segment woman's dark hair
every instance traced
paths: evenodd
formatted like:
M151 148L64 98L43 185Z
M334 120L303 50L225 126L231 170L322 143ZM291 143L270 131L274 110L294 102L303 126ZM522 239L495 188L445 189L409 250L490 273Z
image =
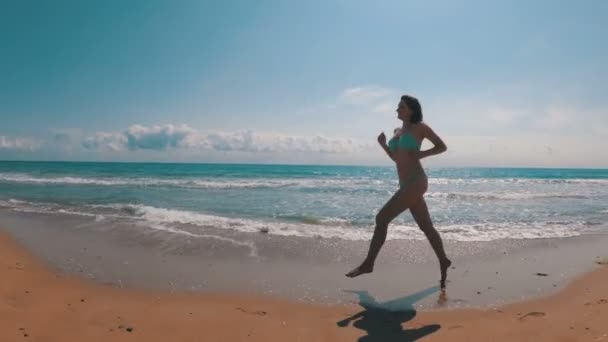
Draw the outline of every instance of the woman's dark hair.
M415 97L407 95L403 95L402 97L401 95L401 100L409 107L412 112L412 115L410 119L410 123L418 123L422 121L423 117L422 110L421 106L419 102Z

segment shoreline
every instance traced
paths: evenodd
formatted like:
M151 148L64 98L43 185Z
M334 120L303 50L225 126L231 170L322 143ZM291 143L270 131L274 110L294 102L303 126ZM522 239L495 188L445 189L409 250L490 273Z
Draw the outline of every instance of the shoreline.
M213 293L218 292L249 295L269 295L307 303L350 304L358 298L351 291L368 291L380 300L389 300L439 284L439 268L432 250L426 241L408 240L388 240L381 254L374 274L351 279L343 275L358 263L367 250L369 242L277 236L257 233L241 233L224 229L208 228L204 236L194 237L128 224L114 224L89 218L0 211L0 231L5 230L34 255L62 273L90 279L117 287L178 292ZM441 305L431 298L423 298L414 305L417 310L472 308L490 308L554 293L594 267L589 261L604 255L608 235L591 235L562 239L509 240L479 243L444 241L454 265L448 275L449 300Z
M281 341L288 340L315 341L399 341L421 337L429 341L465 341L502 340L506 341L601 340L608 339L608 330L604 324L608 316L608 269L605 265L573 281L563 290L551 296L513 304L492 310L459 309L436 311L413 311L412 302L421 297L438 295L437 289L429 288L389 302L375 301L368 293L358 292L359 305L326 305L297 302L275 297L225 294L173 294L162 291L119 289L86 280L51 272L43 262L35 257L8 234L0 231L1 264L5 274L0 290L2 301L0 308L0 340L16 341L26 337L48 341L101 341L105 340L180 341Z
M373 274L351 279L344 276L345 272L355 266L367 249L369 241L348 241L240 233L222 229L208 229L205 237L193 237L126 224L118 225L87 218L0 211L0 231L5 231L35 256L57 271L116 287L186 293L223 293L239 295L268 295L306 303L349 304L357 301L357 295L351 291L368 291L380 301L391 300L438 284L439 272L435 256L426 241L408 240L391 240L386 243ZM454 264L448 275L449 300L439 305L433 296L422 298L415 303L415 310L478 308L485 309L556 293L572 280L593 269L592 260L604 255L608 234L561 239L508 240L478 243L444 241Z

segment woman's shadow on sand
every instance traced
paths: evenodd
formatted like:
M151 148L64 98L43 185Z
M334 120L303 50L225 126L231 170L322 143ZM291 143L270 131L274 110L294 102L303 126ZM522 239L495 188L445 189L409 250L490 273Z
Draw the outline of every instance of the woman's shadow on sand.
M405 297L402 297L384 302L377 302L375 298L366 291L344 291L359 295L359 303L365 310L362 311L336 323L340 327L345 327L354 321L353 325L357 328L366 331L367 335L360 338L359 342L397 342L415 341L440 329L440 325L436 324L427 325L416 329L403 329L401 324L414 318L416 314L413 304L427 296L436 292L440 289L435 286Z

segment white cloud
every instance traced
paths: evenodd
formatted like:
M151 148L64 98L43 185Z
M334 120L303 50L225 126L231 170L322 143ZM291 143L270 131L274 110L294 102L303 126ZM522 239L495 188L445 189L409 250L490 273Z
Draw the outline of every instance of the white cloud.
M52 144L48 144L49 147L56 148L68 154L71 154L75 152L80 148L79 143L83 140L83 135L82 130L73 128L66 128L62 129L51 129L51 133L52 135L51 140Z
M390 88L377 86L363 86L361 87L357 87L345 89L338 97L338 105L354 106L366 111L369 111L375 113L383 113L390 112L395 110L399 99L399 93L395 90ZM331 106L336 107L336 105Z
M379 100L383 100L395 94L394 90L389 88L377 86L363 86L361 87L357 87L345 89L341 94L339 98L345 103L356 104L367 104L375 102Z
M72 141L72 135L67 132L53 132L53 142L58 145L69 145Z
M402 93L393 88L369 85L348 88L338 92L325 102L316 106L312 106L295 111L292 116L297 124L298 129L310 132L322 132L327 135L338 136L347 136L367 141L374 141L377 134L383 131L391 131L402 123L397 118L396 110Z
M128 128L125 134L127 138L127 145L130 150L142 149L157 150L164 150L177 147L185 137L196 132L195 130L185 125L181 125L175 126L171 124L163 126L156 126L148 127L136 124Z
M103 132L97 132L94 136L88 137L83 140L82 145L85 149L92 150L109 151L113 152L122 151L126 149L128 140L126 135L121 133Z
M476 166L499 167L503 166L518 167L606 167L606 153L601 147L601 139L594 137L587 139L581 139L577 136L561 136L550 134L539 133L522 135L517 137L496 135L497 136L446 136L444 140L448 146L448 152L440 157L428 159L435 165L448 166Z
M70 150L74 159L232 162L350 164L392 164L374 140L380 130L389 133L399 123L394 112L400 93L387 87L365 86L349 89L336 93L331 101L309 109L300 115L301 121L280 131L242 130L200 130L187 125L172 124L152 126L137 124L122 130L95 133L85 137L78 129L52 131L52 136L45 141L26 138L9 138L0 136L0 150L10 155L9 149L31 150L42 146L40 153L66 156ZM565 90L539 96L543 92L530 85L509 85L475 91L456 91L448 95L432 97L419 94L425 119L450 147L446 154L424 160L424 166L473 166L606 167L606 152L600 148L608 136L608 108L586 103L575 96L566 96ZM423 149L430 148L430 143L424 142Z
M264 152L294 152L332 154L353 152L366 147L352 139L346 138L325 137L320 135L310 136L293 136L269 132L256 132L248 130L232 131L213 131L205 132L197 130L186 125L169 125L162 126L152 126L134 125L128 128L124 133L106 132L98 132L94 135L85 139L83 145L86 149L93 150L116 151L131 150L148 150L163 151L171 149L181 149L199 151L241 152L253 153Z
M216 131L207 133L198 133L183 142L182 146L189 147L208 149L219 151L264 152L293 152L316 153L347 153L353 151L359 145L351 139L339 138L332 138L321 136L289 136L276 133L264 132L243 131L225 132Z
M608 127L608 107L591 106L575 93L569 93L563 89L547 89L547 86L537 85L516 84L499 87L489 87L474 93L470 91L435 97L429 100L425 114L425 121L435 124L440 127L446 134L459 135L509 135L515 137L523 135L540 133L562 135L566 134L571 135L576 134L585 139L590 132L602 133L601 127Z
M14 137L0 136L0 150L30 151L39 150L41 143L37 140L33 138L27 137Z

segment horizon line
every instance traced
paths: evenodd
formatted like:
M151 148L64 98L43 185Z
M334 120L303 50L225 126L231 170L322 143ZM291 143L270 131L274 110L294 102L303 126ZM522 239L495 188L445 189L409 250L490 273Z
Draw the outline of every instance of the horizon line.
M302 164L292 163L276 163L268 162L250 163L228 162L195 162L173 161L105 161L83 160L20 160L0 159L0 163L9 162L40 163L82 163L115 164L173 164L196 165L246 165L255 166L265 165L272 166L313 166L336 167L392 167L392 165L368 164L320 164L306 163ZM549 167L527 166L434 166L428 167L427 165L426 169L513 169L545 169L592 170L608 170L608 167Z

